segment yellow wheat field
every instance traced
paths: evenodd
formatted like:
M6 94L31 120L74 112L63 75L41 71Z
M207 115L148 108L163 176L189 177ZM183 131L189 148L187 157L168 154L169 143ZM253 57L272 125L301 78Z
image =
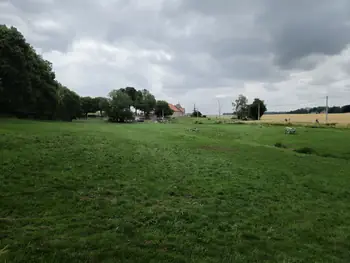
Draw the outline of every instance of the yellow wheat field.
M285 122L285 119L290 119L290 122L299 123L315 123L317 118L320 123L324 123L326 122L326 118L325 114L277 114L275 115L263 115L261 119L262 122L280 123ZM345 113L341 114L328 114L328 123L334 123L342 125L346 125L350 124L350 113Z

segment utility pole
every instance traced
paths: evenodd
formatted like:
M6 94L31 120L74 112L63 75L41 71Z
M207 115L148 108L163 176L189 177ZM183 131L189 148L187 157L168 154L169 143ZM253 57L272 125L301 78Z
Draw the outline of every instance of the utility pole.
M326 96L326 107L325 114L326 116L325 115L326 119L326 123L328 123L328 96Z
M218 107L219 119L221 115L221 106L219 98L217 101L218 101Z
M260 100L258 103L258 119L260 122Z
M194 103L194 110L193 111L195 112L197 119L198 117L198 110L196 109L196 105Z

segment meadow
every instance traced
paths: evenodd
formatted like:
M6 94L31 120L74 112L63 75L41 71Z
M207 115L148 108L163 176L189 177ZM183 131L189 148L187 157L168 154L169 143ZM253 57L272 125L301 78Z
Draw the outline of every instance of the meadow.
M204 124L195 124L189 119L171 124L150 123L128 124L113 124L96 121L58 122L44 122L2 119L0 125L0 262L229 262L350 262L350 147L350 129L297 127L297 135L284 135L284 127L247 124L215 124L207 120ZM313 150L305 154L300 153L305 148Z

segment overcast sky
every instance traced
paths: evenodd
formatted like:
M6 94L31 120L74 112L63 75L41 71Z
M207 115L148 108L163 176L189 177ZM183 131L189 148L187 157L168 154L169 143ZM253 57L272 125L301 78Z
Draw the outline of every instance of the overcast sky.
M240 94L246 95L251 102L256 96L266 101L269 110L282 110L324 104L327 93L331 105L350 104L350 0L344 0L149 0L0 0L0 23L17 27L31 44L48 60L52 62L58 81L83 96L106 96L110 90L130 86L140 89L147 88L159 99L165 99L174 104L179 102L191 112L194 102L203 113L214 114L218 111L218 97L222 106L222 112L231 112L231 101Z

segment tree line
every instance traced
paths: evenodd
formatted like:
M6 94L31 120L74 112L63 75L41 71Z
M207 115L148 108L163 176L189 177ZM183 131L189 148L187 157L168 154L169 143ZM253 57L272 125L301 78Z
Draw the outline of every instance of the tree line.
M316 113L320 113L325 112L326 108L325 106L316 106L318 107L306 108L302 108L295 110L293 110L286 113L293 114L303 114ZM349 113L350 111L350 105L345 105L343 106L333 106L328 108L328 113Z
M34 48L29 44L21 33L14 27L8 27L5 25L0 25L0 115L11 116L16 116L20 118L28 118L70 121L76 118L88 117L88 113L95 112L100 112L101 116L108 116L109 120L117 122L123 122L133 118L135 112L142 112L145 117L149 117L152 113L159 117L172 115L173 111L169 107L168 102L161 100L157 101L154 95L150 93L147 89L138 90L133 87L129 87L113 90L109 93L107 97L81 97L76 93L57 81L51 62L44 59L41 55L37 54Z

